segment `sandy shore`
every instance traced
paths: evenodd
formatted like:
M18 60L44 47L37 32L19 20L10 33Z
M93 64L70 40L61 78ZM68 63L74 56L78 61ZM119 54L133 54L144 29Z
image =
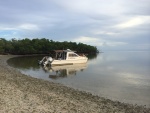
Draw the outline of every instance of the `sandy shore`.
M145 106L142 106L127 104L115 101L111 101L111 100L96 96L93 96L92 94L81 91L76 90L62 85L34 78L21 74L20 72L10 66L5 62L10 58L15 56L11 56L7 55L5 56L1 55L0 58L0 113L150 113L150 108L146 108Z

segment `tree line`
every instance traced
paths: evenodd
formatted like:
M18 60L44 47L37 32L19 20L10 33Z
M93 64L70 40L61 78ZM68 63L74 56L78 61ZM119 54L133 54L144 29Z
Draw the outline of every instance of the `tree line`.
M71 42L66 42L68 41L61 42L50 40L45 38L39 39L38 38L32 39L24 38L26 39L17 40L15 39L7 40L3 38L0 38L0 54L16 54L20 55L35 54L47 54L51 51L56 50L69 49L74 50L80 53L97 53L98 51L98 49L94 46L89 45L81 43Z

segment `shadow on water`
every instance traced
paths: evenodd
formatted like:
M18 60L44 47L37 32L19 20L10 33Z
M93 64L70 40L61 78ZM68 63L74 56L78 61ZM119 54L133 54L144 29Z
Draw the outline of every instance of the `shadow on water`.
M8 60L7 62L10 66L20 69L32 69L30 68L35 69L39 69L40 68L38 64L38 60L42 58L44 56L22 56L20 57L15 57Z
M97 53L93 54L88 54L87 56L89 61L90 60L96 59L99 54L102 54L100 53Z
M86 64L81 64L67 65L59 66L47 67L43 67L44 70L48 72L50 72L49 77L49 78L53 79L64 78L69 76L73 76L76 75L77 72L82 72L87 68L87 64L85 63Z

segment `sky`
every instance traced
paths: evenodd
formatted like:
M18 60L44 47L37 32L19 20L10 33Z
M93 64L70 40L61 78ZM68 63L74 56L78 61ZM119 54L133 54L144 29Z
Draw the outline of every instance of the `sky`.
M55 41L70 41L79 43L79 42L90 45L95 46L102 51L109 50L150 50L150 0L0 0L0 38L4 38L10 40L13 38L19 39L30 38L30 39L37 38L44 38L51 39Z

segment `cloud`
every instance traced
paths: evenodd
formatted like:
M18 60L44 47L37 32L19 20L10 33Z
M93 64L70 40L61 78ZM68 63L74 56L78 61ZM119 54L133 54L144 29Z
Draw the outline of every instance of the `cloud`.
M95 38L82 36L80 37L73 40L75 40L81 42L92 42L90 41L95 42L96 42L100 39L96 38Z
M118 35L120 33L111 31L107 31L97 30L98 29L90 31L93 33L91 34L100 35L112 35L110 36L114 35Z
M27 30L38 30L39 29L37 25L31 24L23 24L18 26L12 27L10 26L6 27L2 27L4 26L0 27L0 29L1 31L6 30L18 30L22 29Z
M54 2L66 9L66 10L71 11L75 13L78 13L88 15L94 15L92 14L96 15L99 14L110 15L114 15L119 14L124 11L123 10L122 3L118 0L112 0L108 2L109 1L101 0L55 0Z
M0 27L0 29L1 31L6 30L16 30L16 28L12 27Z
M146 42L150 42L149 38L150 34L149 30L150 28L150 6L149 8L150 1L146 0L141 1L141 0L132 1L128 0L108 0L110 1L102 0L46 0L42 1L32 0L20 1L16 0L10 1L5 0L1 1L0 8L0 37L9 38L15 37L19 38L23 38L27 37L32 38L41 38L43 37L58 41L74 41L92 45L100 47L106 47L109 49L115 48L113 49L131 48L132 50L133 44L137 45L133 47L141 49L139 47L141 44L141 48L145 48L150 49Z
M110 46L114 47L112 46L118 46L127 45L127 43L125 42L120 42L110 41L109 43L109 41L105 43L105 45Z
M86 43L97 46L102 47L107 46L112 47L124 45L127 45L127 43L125 42L113 41L100 38L88 37L83 36L73 39L73 41L78 42Z
M37 25L33 24L23 24L18 27L19 28L27 30L38 30L39 29Z
M150 24L150 16L137 16L139 17L134 17L126 21L115 26L115 27L119 28L123 28L121 29L126 28L135 27L140 25L143 24Z
M77 42L81 42L86 44L87 43L92 44L90 45L101 46L103 45L103 42L100 42L100 39L96 38L88 37L84 36L80 36L80 37L74 39L71 41Z

